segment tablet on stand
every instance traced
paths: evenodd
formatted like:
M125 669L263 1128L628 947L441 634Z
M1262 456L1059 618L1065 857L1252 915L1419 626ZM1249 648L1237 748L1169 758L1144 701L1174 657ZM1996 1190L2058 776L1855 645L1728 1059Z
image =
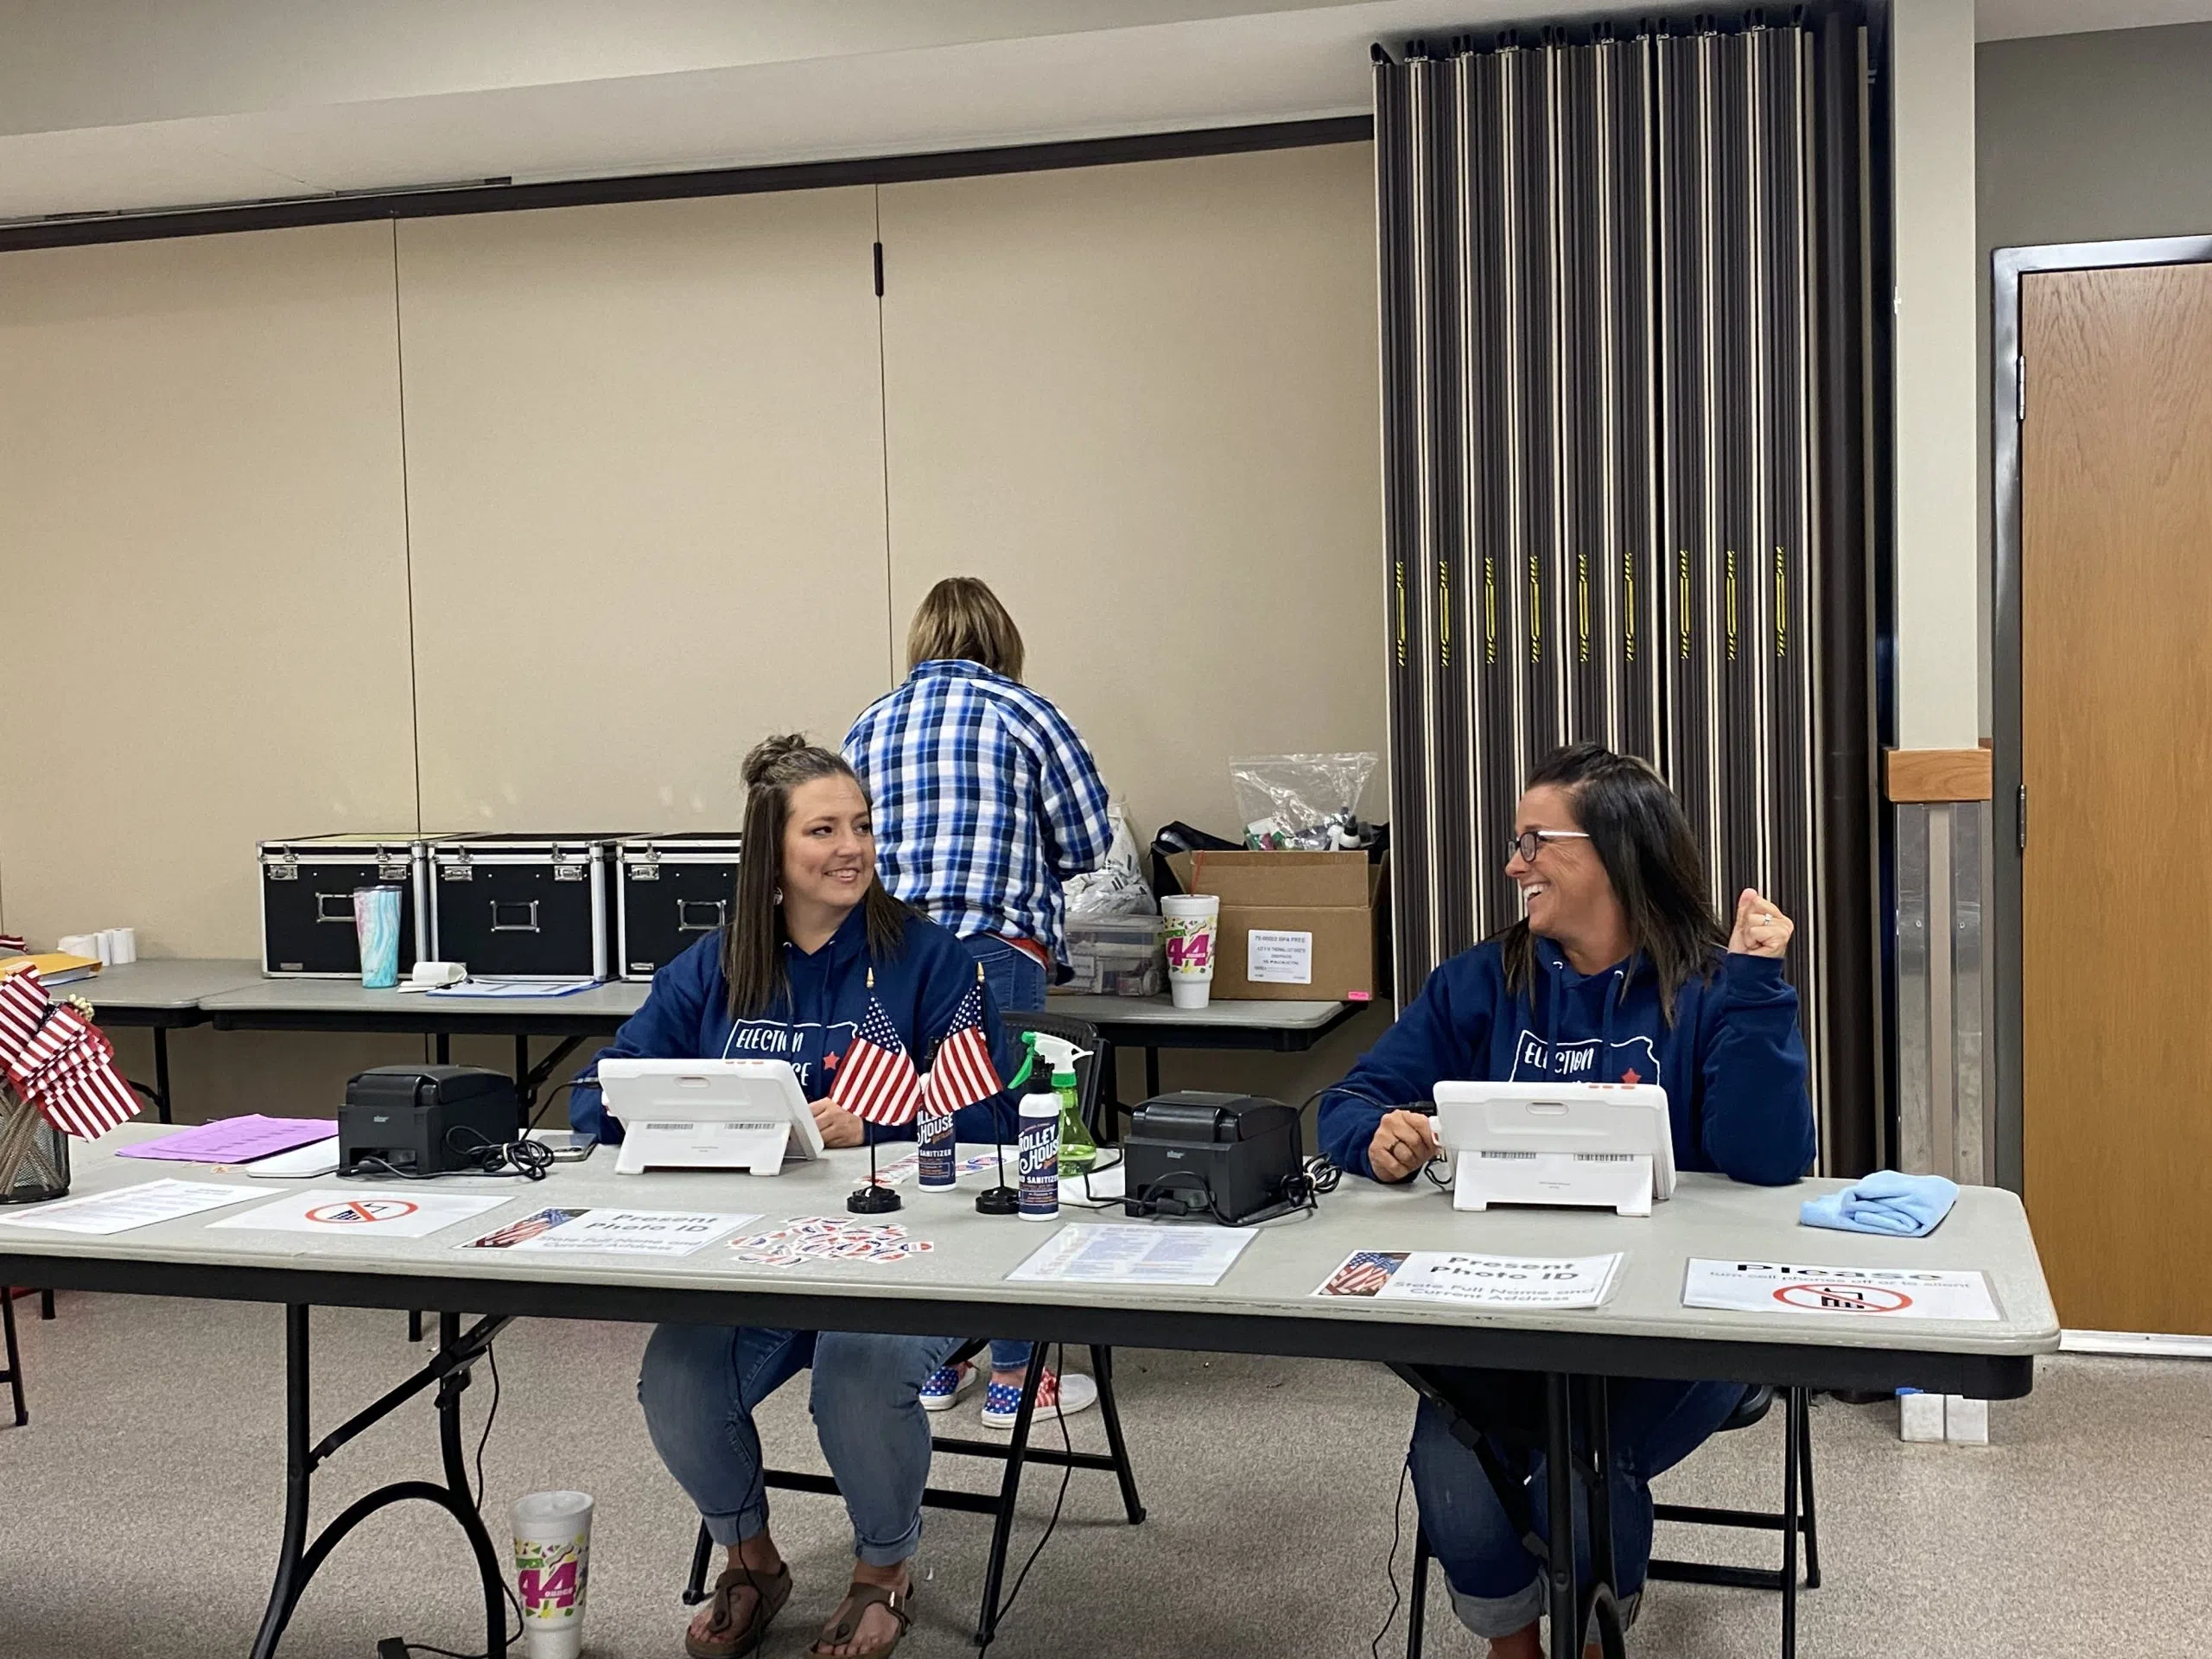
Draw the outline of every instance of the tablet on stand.
M1482 1211L1497 1204L1609 1207L1623 1216L1649 1216L1654 1201L1672 1196L1675 1176L1667 1095L1659 1085L1522 1082L1510 1083L1441 1082L1434 1089L1439 1141L1452 1156L1453 1205L1457 1210Z
M763 1176L779 1173L787 1156L806 1162L823 1156L824 1142L791 1065L784 1060L750 1058L686 1060L613 1058L601 1062L598 1072L606 1109L624 1124L625 1135L616 1166L617 1173L639 1174L651 1169L736 1169Z

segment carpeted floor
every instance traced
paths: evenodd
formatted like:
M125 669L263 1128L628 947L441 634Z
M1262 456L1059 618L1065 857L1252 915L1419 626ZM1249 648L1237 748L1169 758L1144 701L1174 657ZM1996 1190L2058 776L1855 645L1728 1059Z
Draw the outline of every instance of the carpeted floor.
M1814 1417L1827 1584L1802 1601L1805 1659L2195 1653L2209 1599L2201 1580L2212 1550L2212 1365L2064 1357L2047 1363L2030 1400L1994 1408L1988 1449L1900 1446L1891 1408L1820 1402ZM33 1416L29 1428L0 1427L0 1655L15 1659L236 1659L251 1641L274 1564L282 1499L282 1313L270 1307L66 1294L55 1323L19 1303ZM1058 1658L1365 1654L1393 1603L1385 1570L1410 1403L1393 1378L1358 1365L1127 1351L1118 1358L1123 1408L1150 1519L1124 1525L1109 1475L1077 1474L1060 1522L1003 1629L996 1652ZM537 1320L516 1325L498 1347L505 1394L484 1463L495 1535L509 1500L539 1487L579 1485L597 1497L586 1650L604 1659L680 1656L678 1591L696 1521L649 1448L632 1391L641 1328ZM420 1503L376 1517L340 1550L302 1605L282 1651L294 1659L372 1659L378 1638L396 1635L470 1654L482 1645L473 1577L452 1522ZM1658 1586L1630 1643L1637 1656L1759 1659L1777 1651L1777 1603L1754 1592ZM833 1500L782 1496L774 1522L799 1585L765 1651L776 1659L800 1654L842 1584L850 1538ZM319 1432L390 1386L414 1363L399 1314L317 1314ZM902 1655L969 1654L988 1522L932 1515L925 1544L919 1621ZM1707 1446L1662 1488L1681 1501L1772 1504L1779 1491L1779 1415ZM339 1454L320 1491L320 1517L378 1481L435 1474L431 1410L423 1400ZM794 1466L819 1467L797 1385L770 1403L765 1427L772 1454ZM1058 1490L1057 1472L1033 1473L1014 1560L1026 1557ZM1673 1553L1764 1552L1768 1540L1675 1531ZM1480 1652L1454 1621L1433 1590L1431 1655ZM982 1465L945 1459L938 1478L981 1484ZM1094 1413L1071 1423L1079 1444L1103 1445ZM490 1388L470 1390L471 1424L480 1423ZM1382 1650L1402 1651L1402 1613Z

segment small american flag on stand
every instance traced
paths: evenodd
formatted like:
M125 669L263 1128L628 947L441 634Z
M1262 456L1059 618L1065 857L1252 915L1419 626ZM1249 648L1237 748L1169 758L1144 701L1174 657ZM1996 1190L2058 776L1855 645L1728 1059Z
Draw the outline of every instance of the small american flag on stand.
M930 1071L923 1080L924 1112L932 1117L950 1116L962 1108L989 1099L1003 1091L1003 1086L996 1072L982 1027L983 1004L980 965L976 984L972 985L957 1010L952 1025L938 1046Z
M18 1092L58 1129L89 1140L138 1114L137 1096L114 1068L112 1046L105 1037L70 1004L50 1005L43 983L35 969L26 968L0 981L0 1069Z
M867 1122L884 1126L905 1125L915 1119L921 1097L921 1083L899 1033L873 993L873 969L868 976L869 997L854 1039L838 1065L833 1097L839 1106Z

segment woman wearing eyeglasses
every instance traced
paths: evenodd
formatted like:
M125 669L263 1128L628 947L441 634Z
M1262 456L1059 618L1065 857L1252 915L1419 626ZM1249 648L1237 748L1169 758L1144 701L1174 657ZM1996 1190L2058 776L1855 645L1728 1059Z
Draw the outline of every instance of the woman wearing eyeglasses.
M1440 1080L1655 1083L1667 1091L1676 1166L1762 1185L1788 1185L1807 1172L1815 1151L1796 994L1783 973L1793 923L1756 890L1744 890L1726 927L1709 903L1694 839L1678 801L1645 762L1586 743L1560 750L1538 766L1519 803L1506 872L1522 893L1526 919L1438 968L1396 1024L1319 1105L1322 1149L1343 1169L1384 1182L1410 1181L1440 1150L1427 1104ZM1453 1438L1445 1412L1421 1401L1409 1458L1421 1520L1463 1624L1490 1641L1491 1659L1536 1659L1544 1592L1541 1563L1523 1544L1474 1452ZM1653 1521L1649 1482L1710 1437L1745 1395L1743 1385L1616 1379L1610 1387L1615 1556L1623 1612L1632 1618L1648 1563ZM1494 1451L1516 1475L1526 1475L1539 1529L1546 1528L1538 1380L1522 1374L1469 1370L1451 1374L1453 1395L1476 1403Z

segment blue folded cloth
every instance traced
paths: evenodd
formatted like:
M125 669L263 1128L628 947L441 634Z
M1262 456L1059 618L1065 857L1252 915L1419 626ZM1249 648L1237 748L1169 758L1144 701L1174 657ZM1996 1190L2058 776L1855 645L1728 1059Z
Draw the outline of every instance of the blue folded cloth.
M1948 1179L1935 1175L1912 1176L1888 1170L1878 1172L1837 1192L1804 1202L1801 1210L1801 1224L1843 1230L1917 1237L1931 1232L1947 1216L1958 1198L1959 1187Z

